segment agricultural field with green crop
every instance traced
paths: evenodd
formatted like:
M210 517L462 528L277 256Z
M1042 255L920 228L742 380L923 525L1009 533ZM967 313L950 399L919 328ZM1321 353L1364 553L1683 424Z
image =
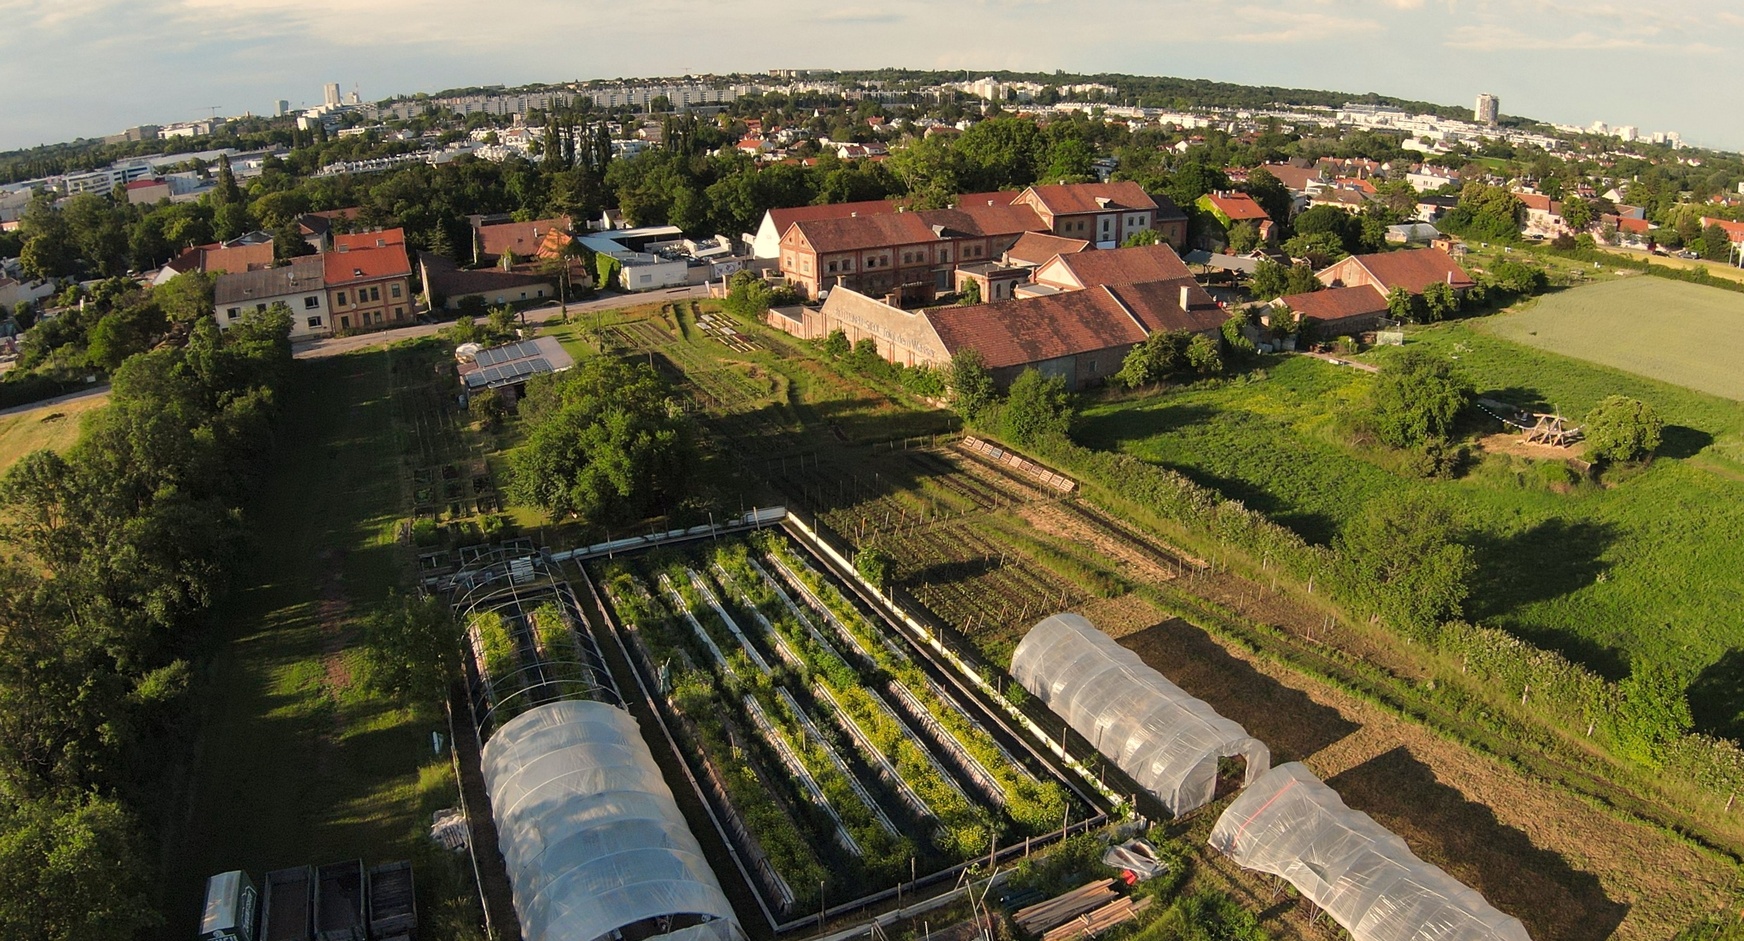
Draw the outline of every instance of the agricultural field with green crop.
M1267 514L1313 542L1328 544L1370 501L1385 494L1419 489L1452 510L1468 529L1478 567L1466 613L1476 621L1506 628L1615 678L1627 673L1629 659L1646 654L1686 670L1698 726L1727 735L1744 733L1744 717L1735 692L1744 642L1744 599L1734 586L1744 555L1730 535L1744 524L1744 467L1740 467L1740 416L1731 402L1497 339L1479 322L1413 330L1409 341L1455 361L1483 395L1517 404L1552 403L1577 420L1604 395L1619 393L1649 401L1667 421L1666 442L1651 467L1596 483L1581 479L1561 461L1479 451L1455 479L1427 480L1405 471L1395 454L1350 442L1348 416L1361 405L1373 380L1367 373L1306 358L1279 359L1236 379L1143 398L1107 401L1088 408L1075 435L1087 446L1124 451L1184 473ZM1473 412L1465 429L1472 438L1499 430L1499 423Z
M1725 339L1744 327L1744 294L1660 278L1639 276L1547 295L1516 310L1481 321L1480 329L1508 340L1726 398L1744 400L1744 373Z

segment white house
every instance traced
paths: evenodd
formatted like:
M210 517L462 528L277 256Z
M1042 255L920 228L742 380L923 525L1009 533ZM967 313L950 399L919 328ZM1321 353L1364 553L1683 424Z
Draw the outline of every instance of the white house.
M287 266L219 275L214 284L215 318L220 329L227 329L252 310L264 311L275 303L283 303L290 309L292 317L291 340L328 336L332 332L325 281L323 255L297 257Z

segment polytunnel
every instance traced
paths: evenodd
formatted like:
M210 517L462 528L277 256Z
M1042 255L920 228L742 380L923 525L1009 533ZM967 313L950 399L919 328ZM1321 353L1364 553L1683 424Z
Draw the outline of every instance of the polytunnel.
M500 727L483 748L482 769L524 939L528 941L596 941L607 936L664 937L670 941L740 941L744 937L730 905L629 713L610 705L586 701L561 701L534 707Z
M1189 695L1078 614L1064 613L1046 618L1029 631L1013 652L1012 676L1142 786L1157 795L1178 816L1208 803L1215 795L1219 758L1240 756L1245 759L1248 784L1270 767L1269 748L1204 702Z
M1209 844L1245 868L1271 873L1287 880L1349 932L1355 941L1531 941L1520 920L1496 910L1479 894L1413 854L1402 840L1363 813L1348 808L1335 792L1299 762L1282 764L1251 784L1227 809L1214 828Z

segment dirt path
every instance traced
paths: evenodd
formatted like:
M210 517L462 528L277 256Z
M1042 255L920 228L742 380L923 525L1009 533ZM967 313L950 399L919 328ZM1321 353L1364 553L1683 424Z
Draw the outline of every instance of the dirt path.
M1350 803L1399 835L1424 859L1441 866L1503 910L1522 918L1535 941L1662 940L1700 916L1722 909L1736 893L1737 870L1719 857L1646 824L1631 822L1569 792L1234 643L1224 643L1185 621L1167 618L1136 594L1088 603L1085 612L1178 684L1244 726L1273 749L1274 761L1304 760ZM1258 622L1275 625L1339 661L1358 660L1383 668L1405 682L1426 681L1429 675L1415 657L1369 626L1340 622L1305 599L1210 566L1173 568L1158 559L1168 549L1145 538L1140 546L1097 509L1036 500L1034 490L962 455L951 455L963 471L1013 497L1013 512L1039 531L1096 548L1122 574L1135 581L1168 584ZM1317 935L1299 904L1282 896L1267 909L1307 936Z
M1723 908L1733 895L1737 872L1713 856L1643 824L1625 821L1360 699L1311 681L1240 647L1222 644L1185 622L1170 620L1119 639L1153 666L1273 747L1275 761L1304 760L1348 802L1403 838L1419 856L1442 867L1504 911L1522 919L1534 941L1661 940L1697 917Z

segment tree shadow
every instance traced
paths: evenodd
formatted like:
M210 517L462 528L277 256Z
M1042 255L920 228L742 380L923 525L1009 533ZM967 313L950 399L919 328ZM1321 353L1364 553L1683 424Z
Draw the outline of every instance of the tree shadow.
M1478 892L1495 907L1522 920L1534 941L1602 941L1613 934L1629 907L1607 896L1597 876L1574 867L1562 855L1537 847L1526 833L1498 820L1489 806L1467 799L1464 794L1438 780L1433 770L1417 759L1402 745L1327 780L1350 807L1364 812L1405 840L1414 853Z
M1213 642L1205 632L1182 619L1174 618L1120 638L1119 642L1190 694L1204 700L1225 717L1241 724L1253 736L1271 747L1273 764L1306 757L1348 736L1359 728L1335 709L1318 704L1302 692L1280 684Z
M1196 404L1176 404L1164 406L1132 408L1086 415L1079 418L1073 428L1072 437L1086 447L1101 450L1118 450L1123 442L1141 440L1173 432L1212 419L1218 412L1214 408Z
M1713 434L1697 429L1680 425L1667 425L1663 428L1661 444L1656 452L1656 456L1675 459L1684 459L1692 457L1712 444L1715 440Z
M1475 618L1494 618L1524 604L1560 597L1593 583L1607 568L1600 557L1618 537L1617 528L1610 523L1554 518L1543 520L1522 531L1504 534L1478 532L1469 539L1477 569L1471 580L1471 599L1467 612Z
M1700 672L1686 691L1696 729L1704 733L1737 741L1744 740L1744 648L1733 648Z

